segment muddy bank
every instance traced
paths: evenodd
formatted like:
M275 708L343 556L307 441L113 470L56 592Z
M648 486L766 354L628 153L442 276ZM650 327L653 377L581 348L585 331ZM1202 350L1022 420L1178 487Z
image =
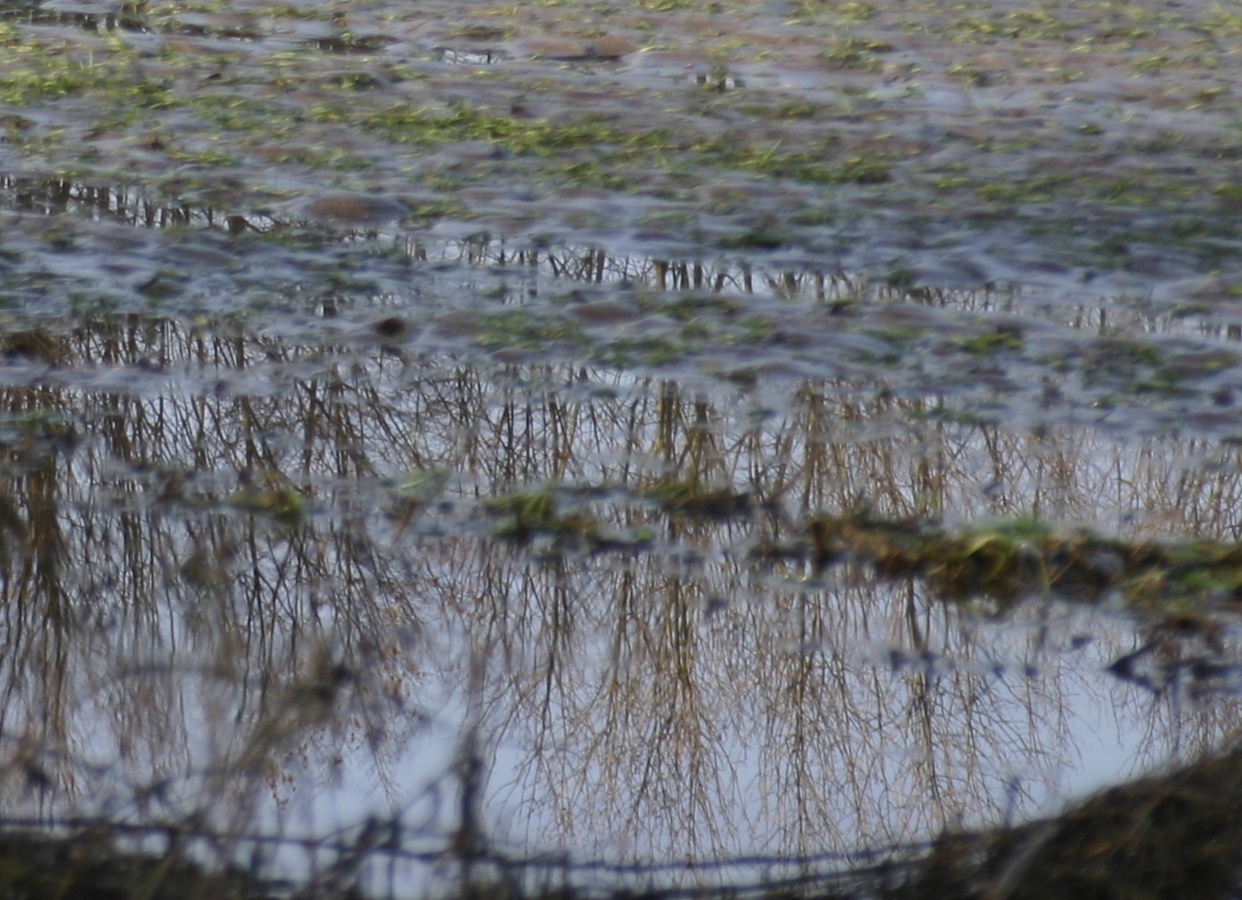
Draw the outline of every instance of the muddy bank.
M770 875L758 883L735 883L724 889L652 888L644 895L655 898L738 896L761 898L808 896L838 900L950 898L1129 898L1151 896L1192 896L1207 899L1233 897L1237 883L1242 831L1235 809L1242 800L1242 761L1235 752L1093 796L1058 817L989 833L945 835L926 847L876 852L850 867L823 874ZM112 845L105 835L117 829L110 823L66 822L67 837L55 839L20 833L0 834L0 889L18 896L54 894L67 900L107 900L134 897L205 897L253 900L289 895L289 885L269 882L238 870L214 874L183 858L186 847L205 838L173 825L165 836L154 829L145 837L169 844L162 855L133 854ZM483 850L473 855L444 854L441 865L464 867L473 874L455 897L589 898L613 895L570 885L591 867L503 857ZM358 896L351 883L359 868L387 856L384 825L374 821L371 832L325 846L325 858L333 860L313 882L292 895L333 900ZM753 860L781 870L781 859ZM206 843L232 838L213 834Z

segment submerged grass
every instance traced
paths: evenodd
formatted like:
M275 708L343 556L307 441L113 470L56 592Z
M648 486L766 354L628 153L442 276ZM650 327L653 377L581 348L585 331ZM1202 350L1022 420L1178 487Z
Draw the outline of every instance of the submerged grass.
M794 538L778 542L762 537L752 545L751 555L755 560L806 559L821 569L844 561L867 562L881 578L921 578L945 601L991 598L1005 605L1052 594L1065 599L1094 603L1115 595L1135 610L1165 615L1180 620L1221 602L1242 600L1242 543L1201 540L1166 541L1110 539L1085 528L1061 529L1035 518L1014 518L953 529L923 518L883 518L865 510L857 513L817 514L793 530ZM615 487L549 484L490 499L483 508L497 523L496 535L526 544L540 537L553 539L553 551L585 548L594 551L643 548L651 542L651 529L621 534L587 501L604 497L615 503L653 507L669 517L721 522L756 516L764 502L750 494L698 478L661 480L636 492Z
M1202 140L1177 126L1140 134L1101 113L1054 128L989 122L986 138L967 125L936 125L933 143L906 121L941 78L972 91L1023 79L1040 84L1064 66L1060 54L1106 48L1124 53L1134 72L1191 71L1198 76L1225 74L1226 63L1204 48L1168 50L1163 29L1206 35L1217 21L1230 28L1231 14L1210 11L1200 23L1187 13L1119 17L1108 5L1032 10L958 8L925 1L896 14L873 4L796 3L793 21L820 32L811 57L846 80L833 102L809 103L800 93L734 86L719 98L628 83L625 66L607 90L590 90L581 104L574 80L464 66L444 78L410 58L387 57L385 34L357 32L345 7L320 14L278 5L261 13L276 18L316 18L340 28L335 35L272 48L260 14L245 26L181 23L178 17L202 10L133 4L127 13L149 34L170 38L153 50L105 29L70 40L11 23L0 24L0 103L11 105L9 142L25 158L66 171L112 177L137 165L181 187L277 169L361 189L421 171L423 150L451 145L424 182L447 193L468 185L530 178L542 184L685 197L709 182L745 176L823 187L856 185L874 192L885 207L933 208L954 215L987 206L1043 235L1075 203L1075 219L1108 230L1107 208L1143 207L1169 214L1215 201L1210 230L1177 238L1188 252L1222 255L1211 237L1235 230L1229 193L1210 190L1237 181L1227 126L1217 122ZM771 50L724 33L709 52L722 72L764 58ZM447 39L491 42L523 39L523 28L502 19L482 25L454 23ZM1011 71L986 55L959 56L960 44L998 44L1028 42ZM1204 81L1185 91L1184 106L1216 115L1224 88ZM654 50L681 10L718 16L720 9L698 1L670 6L671 23L645 23ZM908 61L910 34L954 47L948 59ZM954 147L973 156L965 171L946 178L934 147ZM1150 155L1191 155L1212 165L1147 164ZM491 143L497 154L454 156L459 142ZM183 35L215 37L216 47L204 50ZM19 110L38 106L52 118L24 116ZM1126 259L1103 256L1094 262L1123 267ZM1037 154L1046 162L1025 166L1021 157ZM237 40L237 53L224 52L223 39ZM798 243L801 236L780 234L780 243ZM1111 158L1119 148L1128 152L1123 165ZM554 111L557 90L569 94ZM790 217L808 214L795 203ZM1155 41L1149 51L1130 44ZM1075 242L1076 255L1093 245ZM356 53L342 66L340 53Z
M640 526L622 530L614 528L584 509L567 509L567 501L579 503L593 495L606 495L607 491L568 488L550 484L542 487L519 491L490 499L484 506L485 512L498 521L496 535L524 546L539 541L542 548L552 553L587 551L591 552L640 550L650 545L655 535L651 528Z
M883 577L922 577L945 599L988 597L1007 603L1052 592L1067 599L1096 601L1116 593L1135 609L1174 613L1215 602L1242 599L1242 543L1206 541L1132 541L1103 537L1088 529L1058 530L1048 523L1026 517L976 525L957 531L923 520L885 520L866 513L816 516L807 524L805 551L822 567L846 558L869 561ZM757 555L779 554L780 547L758 547Z

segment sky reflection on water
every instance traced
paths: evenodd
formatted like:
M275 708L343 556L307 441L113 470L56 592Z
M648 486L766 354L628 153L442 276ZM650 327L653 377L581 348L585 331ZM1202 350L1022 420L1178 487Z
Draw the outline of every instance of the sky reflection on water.
M1109 603L1090 607L1039 594L1010 610L986 600L948 604L914 578L882 581L860 560L825 569L752 557L757 540L787 535L808 513L871 506L879 515L937 517L948 523L1023 514L1125 534L1236 535L1238 475L1231 451L1168 438L1119 441L1072 426L1030 437L990 425L927 419L923 403L841 383L768 380L740 389L555 365L481 367L439 359L400 362L381 350L296 348L274 355L266 338L188 333L180 325L126 319L64 336L58 368L32 374L28 356L10 357L4 435L4 752L10 808L48 819L85 809L140 823L198 810L227 830L324 836L376 816L401 818L408 851L460 841L462 815L477 815L490 847L520 854L558 852L623 861L708 860L742 855L844 853L1047 812L1087 790L1214 747L1236 729L1236 625L1224 607L1214 634L1168 637ZM489 499L548 482L564 484L566 510L645 541L639 550L592 553L542 537L525 546L504 539ZM671 515L642 496L668 479L729 486L755 498L750 514L721 518ZM1135 659L1151 677L1122 679L1107 668L1150 642L1155 649ZM483 789L472 809L462 778L472 760L480 765ZM1191 664L1200 658L1227 664L1209 679Z

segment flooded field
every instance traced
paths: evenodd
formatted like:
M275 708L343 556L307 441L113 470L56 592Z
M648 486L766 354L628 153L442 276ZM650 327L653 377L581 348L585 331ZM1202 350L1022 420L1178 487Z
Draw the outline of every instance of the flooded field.
M1237 893L1242 586L1242 304L1238 304L1235 55L1242 4L633 3L285 5L60 3L0 7L0 478L0 896L498 896L716 893L824 897L1130 897L1157 883L1174 897Z

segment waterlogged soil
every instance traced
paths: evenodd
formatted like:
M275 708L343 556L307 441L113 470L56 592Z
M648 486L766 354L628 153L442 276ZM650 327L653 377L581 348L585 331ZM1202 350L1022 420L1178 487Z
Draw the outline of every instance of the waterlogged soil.
M7 255L1 262L9 360L33 362L43 378L82 379L77 367L43 371L55 358L23 344L29 331L72 332L85 315L166 315L214 333L221 327L324 347L382 348L404 359L449 354L519 364L558 358L667 376L706 375L741 388L766 380L828 379L881 386L901 397L923 399L929 416L998 423L1035 431L1058 424L1082 424L1123 434L1148 435L1168 432L1227 441L1242 438L1235 402L1242 394L1242 359L1235 339L1242 324L1242 304L1219 303L1214 275L1191 291L1183 284L1154 284L1143 294L1101 295L1093 290L1028 285L971 290L934 289L771 254L760 260L724 252L691 260L617 255L595 245L528 246L489 238L447 239L396 230L344 231L303 220L231 216L208 207L160 207L117 191L67 182L10 180L0 186Z
M0 48L0 114L7 127L0 168L141 187L148 195L248 214L300 200L321 216L350 219L354 210L315 199L331 188L379 194L389 205L359 216L407 214L424 223L456 223L500 237L605 242L613 252L685 256L723 246L799 248L851 270L898 266L940 286L969 286L1048 275L1082 279L1103 271L1167 277L1195 276L1237 256L1237 39L1242 23L1234 3L740 3L647 0L628 5L568 1L508 7L484 3L328 3L309 8L261 3L7 5Z
M1127 896L1159 881L1175 896L1228 894L1235 866L1242 528L1242 304L1237 303L1237 44L1242 4L709 3L643 0L633 4L0 4L0 682L0 788L7 824L56 836L31 853L28 832L5 838L0 893L97 877L100 834L168 860L117 891L169 891L167 873L226 863L281 890L411 896L498 882L506 891L731 888L925 896ZM1097 788L1156 772L1051 819Z

